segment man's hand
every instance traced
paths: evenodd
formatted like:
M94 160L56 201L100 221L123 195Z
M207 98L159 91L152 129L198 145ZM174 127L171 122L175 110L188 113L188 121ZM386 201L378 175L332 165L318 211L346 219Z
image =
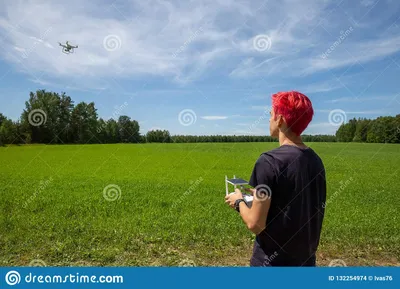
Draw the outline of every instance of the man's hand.
M253 197L256 192L256 189L252 188L245 188L245 191L249 192Z
M226 196L225 197L225 203L227 203L230 207L235 208L235 201L243 198L242 191L241 193L240 189L236 188L235 191L235 193L232 193Z

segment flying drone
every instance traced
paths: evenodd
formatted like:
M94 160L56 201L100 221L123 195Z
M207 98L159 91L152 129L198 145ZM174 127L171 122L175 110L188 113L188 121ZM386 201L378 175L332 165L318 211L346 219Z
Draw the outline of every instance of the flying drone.
M63 44L59 42L59 45L63 47L62 50L63 53L68 54L73 53L75 48L78 48L78 46L74 46L69 44L67 40L65 44Z

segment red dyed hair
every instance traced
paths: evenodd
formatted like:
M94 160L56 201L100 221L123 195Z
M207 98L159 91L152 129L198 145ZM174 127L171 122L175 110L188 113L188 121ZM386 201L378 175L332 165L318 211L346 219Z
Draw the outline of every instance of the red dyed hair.
M295 134L299 136L306 129L308 125L311 121L313 117L314 113L311 101L307 96L299 92L295 91L290 91L288 92L279 92L272 95L272 104L275 114L281 114L285 119L288 126Z

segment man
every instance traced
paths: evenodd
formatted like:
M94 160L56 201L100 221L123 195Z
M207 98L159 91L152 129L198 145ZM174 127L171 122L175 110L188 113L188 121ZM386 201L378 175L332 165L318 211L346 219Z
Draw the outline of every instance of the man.
M272 107L270 121L270 135L279 139L280 147L264 153L259 157L254 167L249 183L255 189L247 189L254 195L253 205L249 209L243 200L242 192L237 188L235 193L225 197L227 204L239 211L244 222L251 231L256 234L250 266L316 266L316 253L319 243L324 214L324 205L326 198L326 183L324 166L319 156L302 142L301 135L311 121L314 113L311 102L308 97L301 93L294 91L289 92L280 92L272 96Z

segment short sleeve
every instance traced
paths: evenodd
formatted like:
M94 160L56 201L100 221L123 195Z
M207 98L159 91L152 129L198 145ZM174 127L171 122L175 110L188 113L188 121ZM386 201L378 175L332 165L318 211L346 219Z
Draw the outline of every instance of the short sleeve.
M253 187L253 188L260 187L267 185L271 189L275 186L277 181L276 178L276 171L274 168L274 158L266 154L262 154L256 162L254 166L252 174L250 178L249 185Z

